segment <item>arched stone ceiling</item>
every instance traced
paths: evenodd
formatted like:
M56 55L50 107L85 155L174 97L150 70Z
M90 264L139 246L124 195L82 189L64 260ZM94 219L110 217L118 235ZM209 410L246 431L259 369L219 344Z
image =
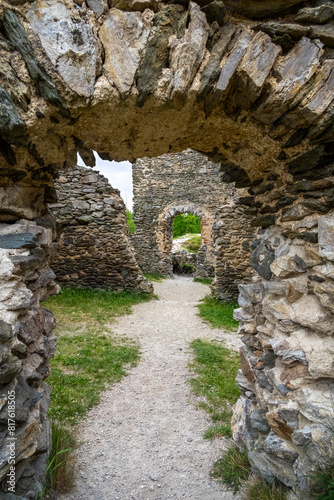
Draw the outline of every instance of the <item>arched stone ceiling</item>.
M304 9L296 15L288 11L284 19L259 23L255 20L276 16L286 8L294 8L299 2L226 1L227 11L221 2L199 2L163 4L144 0L125 3L127 10L113 8L115 4L125 8L121 0L108 5L104 0L81 2L52 0L20 2L2 2L0 51L1 149L1 172L16 182L49 184L49 176L58 168L75 161L75 151L80 149L88 164L92 161L91 149L97 150L103 157L124 160L193 148L222 163L228 179L236 180L238 168L244 170L252 181L270 171L291 179L285 167L299 155L312 150L312 165L327 161L332 154L334 103L334 64L332 49L334 42L330 6L318 13L319 8ZM313 21L305 22L309 10ZM327 21L319 25L319 14ZM1 177L6 184L11 180ZM241 12L250 18L240 17Z

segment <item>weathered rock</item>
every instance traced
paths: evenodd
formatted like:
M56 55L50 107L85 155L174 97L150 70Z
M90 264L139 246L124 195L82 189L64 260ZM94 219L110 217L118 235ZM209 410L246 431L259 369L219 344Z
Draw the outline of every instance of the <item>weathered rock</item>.
M64 101L59 94L58 90L45 70L37 61L32 47L27 38L26 32L15 14L11 11L7 9L5 12L4 20L3 24L6 35L13 45L19 52L22 56L27 66L30 76L34 81L42 97L51 104L58 107L67 115L67 107Z
M301 9L298 13L295 19L298 22L309 24L323 24L331 20L334 15L334 8L330 5L325 5L325 4L318 7L308 8Z
M0 86L0 103L1 107L0 122L0 127L4 136L12 143L22 142L25 138L26 128L25 124L22 119L10 96L6 90Z
M150 32L151 18L151 14L142 14L138 12L126 12L115 9L111 9L100 29L99 35L105 50L105 60L103 68L105 74L110 84L115 85L122 96L128 94L133 84L135 74L140 62L140 56L145 46Z
M98 17L99 17L104 13L105 13L108 8L108 5L106 1L104 0L87 0L87 3L88 7L92 9L96 15Z
M224 3L220 0L215 0L202 7L202 11L204 12L209 23L217 22L220 26L224 24L225 15L226 13L226 9Z
M225 0L226 6L234 12L236 12L244 16L249 17L253 19L259 19L268 17L273 16L280 15L286 11L290 8L301 3L300 0L282 0L274 1L272 0L264 2L260 0L253 0L249 1L245 0Z
M34 248L37 246L36 242L36 238L33 234L29 233L22 233L20 234L14 234L10 235L0 236L0 248L8 249L11 248Z
M193 2L190 2L189 7L190 23L183 37L179 40L175 35L170 38L170 44L169 69L163 75L158 84L161 88L160 92L164 100L174 100L184 102L188 90L204 57L206 44L208 36L208 26L205 15L200 10L199 6Z
M48 0L43 4L35 2L29 10L27 14L32 29L38 34L42 45L52 63L67 85L78 94L87 97L93 94L97 68L100 63L100 57L97 40L93 32L93 28L83 10L75 4L67 4L58 0Z
M272 275L271 267L270 267L275 258L274 253L270 250L264 245L260 244L253 251L250 257L250 261L251 265L260 276L266 280L270 279Z
M319 254L323 257L325 257L330 260L334 260L334 219L330 216L328 217L321 217L318 222L318 226L319 230L318 234L319 248Z
M220 74L220 63L225 52L236 30L236 26L229 22L224 24L221 30L219 39L218 40L211 50L209 59L204 69L202 74L200 87L197 95L197 99L201 100L209 93Z
M280 80L268 97L258 108L255 113L256 118L265 123L271 123L281 116L288 108L291 102L315 73L319 66L321 56L323 52L322 47L322 43L318 41L311 43L305 36L288 55L280 62L276 66Z
M244 56L237 70L237 74L240 79L238 82L238 87L241 87L245 95L244 99L248 100L251 104L258 98L262 90L264 84L274 64L276 59L280 52L280 48L271 42L269 37L262 33L257 33L250 43Z
M222 68L216 87L216 89L223 92L227 89L230 83L235 71L246 52L252 39L252 37L250 33L246 31L243 31L238 38L230 54L226 58L223 62Z
M334 48L334 25L328 25L324 26L311 26L309 35L311 39L320 39L323 44L328 47L333 48Z

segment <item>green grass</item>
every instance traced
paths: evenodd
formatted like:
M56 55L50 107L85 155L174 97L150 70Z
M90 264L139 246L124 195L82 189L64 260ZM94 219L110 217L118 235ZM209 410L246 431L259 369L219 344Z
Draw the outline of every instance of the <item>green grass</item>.
M263 479L259 478L255 478L247 484L245 491L245 500L286 500L288 491L287 489L280 485L275 484L271 485L267 484Z
M75 424L86 415L87 410L98 403L100 392L112 383L119 382L126 373L126 366L135 366L139 358L139 346L129 339L108 338L103 335L97 335L93 333L85 333L84 335L66 336L61 336L58 341L58 350L56 356L51 362L52 369L48 382L52 388L51 405L49 411L50 416L60 421L65 421L71 424Z
M201 235L196 235L186 240L181 246L189 252L192 253L197 253L199 249L201 246L202 238L201 240Z
M65 493L71 490L74 484L75 476L75 472L74 451L78 445L77 440L72 430L60 423L51 420L51 444L49 452L48 463L45 480L41 495L37 495L39 500L44 498L57 487L58 491Z
M126 214L128 227L131 235L135 233L136 226L133 219L133 213L128 209L126 209Z
M212 278L204 278L196 277L192 280L195 282L198 282L203 284L206 285L211 285L213 280Z
M203 320L207 322L213 327L219 328L223 328L229 330L236 330L238 327L238 322L233 319L233 309L240 307L235 303L224 303L219 300L207 295L201 302L197 307L199 308L199 315Z
M132 313L132 306L151 299L149 295L144 293L140 294L132 292L112 292L104 290L79 289L63 288L61 294L53 296L44 302L43 306L51 310L56 316L58 325L61 327L64 321L67 325L68 321L72 326L71 330L84 327L91 325L94 329L107 323L112 323L118 316Z
M149 281L158 282L162 282L164 278L165 277L157 273L144 273L144 275Z
M197 375L189 380L193 391L196 396L202 399L197 405L206 411L210 416L213 423L204 434L204 438L211 439L220 436L231 436L231 426L232 406L237 400L240 395L240 391L235 381L237 371L240 367L240 362L239 355L223 346L221 341L206 341L199 339L192 341L190 345L193 351L193 359L189 364L189 368Z
M211 472L211 477L218 479L230 488L236 493L240 489L242 482L247 480L251 471L251 467L247 457L247 452L238 450L238 448L234 447L225 451L222 456L214 465ZM259 500L258 496L255 500Z

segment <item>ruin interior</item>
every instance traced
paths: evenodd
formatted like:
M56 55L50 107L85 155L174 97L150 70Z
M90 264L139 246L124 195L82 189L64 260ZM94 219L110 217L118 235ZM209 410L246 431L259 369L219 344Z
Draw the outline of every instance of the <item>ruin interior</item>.
M276 478L303 498L308 496L308 475L313 463L323 461L323 444L333 450L334 439L327 422L334 417L331 396L334 386L334 126L334 7L331 1L196 0L175 2L150 0L4 0L0 5L0 284L0 380L1 384L0 487L2 498L14 498L5 492L5 477L9 469L6 427L8 391L15 388L17 400L16 427L17 443L17 496L35 499L36 483L43 480L49 444L48 418L49 388L45 381L56 346L53 315L41 306L43 300L58 290L50 258L61 277L74 282L79 276L74 247L85 245L85 267L98 254L102 271L117 289L129 286L151 292L151 287L141 274L126 228L126 221L120 196L100 176L76 168L77 151L89 167L94 165L93 149L101 158L136 162L135 171L143 169L140 185L154 181L148 172L153 158L190 149L209 159L209 166L218 165L217 188L221 197L214 219L215 279L212 293L224 299L239 281L239 308L235 314L243 344L238 382L243 394L234 409L233 424L234 440L248 449L252 469L271 483ZM229 243L245 232L244 253L249 252L246 244L254 229L249 262L258 279L241 284L249 265L229 269ZM97 185L96 199L88 201L78 186L77 199L67 214L60 210L67 195L62 186L77 175L90 196L90 186ZM97 238L92 244L79 222L99 234L101 246L124 255L105 266ZM156 220L161 226L184 208L184 203L170 201ZM49 205L67 225L62 237L63 249L56 256L57 225ZM226 199L224 183L244 193L234 199ZM212 220L204 205L207 195L198 208L203 218ZM104 236L101 221L110 227L110 235ZM138 224L145 221L138 202ZM225 275L231 276L231 287L226 285ZM162 251L157 236L155 252Z

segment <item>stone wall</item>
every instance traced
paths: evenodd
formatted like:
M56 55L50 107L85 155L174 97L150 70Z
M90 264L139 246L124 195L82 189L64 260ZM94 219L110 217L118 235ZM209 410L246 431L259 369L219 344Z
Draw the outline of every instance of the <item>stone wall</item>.
M58 283L73 287L85 287L117 291L126 290L153 293L153 288L143 275L138 266L127 224L125 206L118 190L112 188L105 177L87 168L78 167L61 172L55 183L58 200L56 204L49 205L60 227L61 232L57 247L57 251L51 262L52 267L56 274Z
M196 276L215 276L216 256L214 245L219 235L215 232L222 226L214 222L218 208L227 201L231 202L226 212L220 211L230 229L233 223L246 226L249 220L243 216L243 209L239 208L235 214L231 200L239 194L233 183L225 184L221 181L222 174L220 164L214 163L199 153L189 150L182 153L166 155L153 159L145 158L137 160L133 167L134 205L134 220L136 224L136 231L134 237L134 244L137 251L140 266L146 272L157 273L167 276L173 275L172 257L172 230L174 217L183 213L193 213L201 218L201 227L202 245L198 253ZM248 262L249 254L249 240L254 232L249 229L245 231L248 240L244 242L244 231L240 231L238 236L236 231L225 231L224 236L225 247L230 249L226 252L217 254L220 260L219 272L222 277L222 266L224 266L224 277L227 290L230 283L243 280L244 276L251 274ZM237 295L237 286L233 286L230 294L236 301ZM224 295L222 291L219 295L222 299Z
M52 333L55 326L55 319L50 311L40 306L40 302L59 290L54 281L55 275L49 267L49 257L52 250L52 241L55 236L55 223L51 216L45 216L36 221L20 220L13 224L0 223L0 357L1 361L0 376L0 465L0 498L7 498L3 491L14 491L21 498L35 499L40 490L46 468L50 434L47 412L49 404L50 388L43 382L49 374L49 360L54 354L56 346L56 338Z
M238 286L241 283L250 283L257 280L256 274L251 266L249 262L250 252L250 246L255 236L255 231L251 224L252 216L246 208L240 205L239 198L235 197L227 200L227 202L218 209L212 230L212 234L215 257L215 269L214 280L211 286L211 291L213 296L225 302L236 301L239 293Z
M265 191L253 199L253 207L258 200L261 212L268 212L253 219L262 226L252 244L251 263L263 281L246 285L240 284L239 308L235 312L235 317L240 323L240 332L244 345L241 349L242 370L237 379L244 396L238 401L234 414L234 437L238 443L247 447L253 470L271 483L276 479L295 490L299 497L309 497L309 474L313 468L324 466L333 459L334 443L333 425L334 413L333 403L334 379L334 344L333 340L334 316L333 300L334 296L334 226L333 179L334 163L329 164L324 174L321 161L313 165L313 169L305 170L306 163L291 162L290 167L292 178L287 186L264 182L260 191ZM249 203L250 198L245 198L244 202ZM275 225L269 224L275 218ZM264 210L264 202L269 203Z

